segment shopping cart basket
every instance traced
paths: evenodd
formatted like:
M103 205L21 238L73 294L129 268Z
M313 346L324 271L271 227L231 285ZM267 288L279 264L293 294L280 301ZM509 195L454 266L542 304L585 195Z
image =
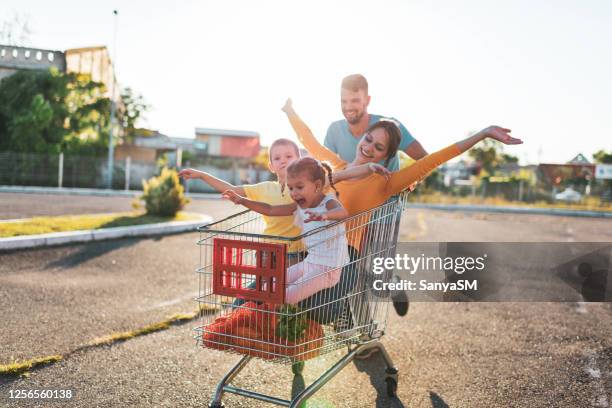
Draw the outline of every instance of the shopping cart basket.
M397 371L380 340L385 332L391 293L372 290L372 264L374 257L394 257L402 211L405 206L407 193L403 193L378 207L294 238L263 235L264 224L261 215L249 210L238 213L215 223L199 227L200 239L199 295L197 300L203 308L219 310L216 315L203 315L200 324L195 330L195 337L201 346L243 356L218 384L209 407L222 408L222 395L227 392L284 406L295 407L312 395L355 358L371 351L379 351L387 366L385 379L389 396L395 396L398 378ZM291 364L295 374L300 373L306 360L319 357L346 346L348 352L314 382L290 401L229 385L233 379L253 357L280 364ZM296 289L286 282L286 271L288 267L304 260L307 254L303 251L296 251L302 240L311 235L318 237L317 245L329 245L332 240L339 240L344 226L350 254L349 260L336 268L321 273L333 274L337 283L301 300L296 305L284 305L286 293ZM391 278L388 273L375 278L384 280Z

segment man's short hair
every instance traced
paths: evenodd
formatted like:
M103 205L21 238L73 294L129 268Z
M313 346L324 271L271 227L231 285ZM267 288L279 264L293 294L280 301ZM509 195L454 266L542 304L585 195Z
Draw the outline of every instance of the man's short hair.
M359 74L354 74L345 77L342 81L341 87L344 89L349 90L353 92L356 92L360 90L364 90L365 94L368 95L368 83L366 79L363 75Z

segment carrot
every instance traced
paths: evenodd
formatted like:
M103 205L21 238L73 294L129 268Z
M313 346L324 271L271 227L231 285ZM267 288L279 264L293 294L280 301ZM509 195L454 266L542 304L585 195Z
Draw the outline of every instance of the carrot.
M257 305L252 302L246 302L244 307L234 311L230 315L218 317L215 321L205 327L207 332L203 334L203 345L209 347L221 350L232 348L240 353L266 359L273 359L282 356L296 357L299 362L318 356L324 340L324 333L321 325L309 319L304 322L304 331L300 337L293 342L276 334L279 321L274 305L265 304Z
M224 335L225 333L225 326L228 319L225 315L216 319L214 323L210 324L205 327L206 332L204 332L202 336L203 344L206 347L222 350L227 348L226 344L231 344L231 339Z

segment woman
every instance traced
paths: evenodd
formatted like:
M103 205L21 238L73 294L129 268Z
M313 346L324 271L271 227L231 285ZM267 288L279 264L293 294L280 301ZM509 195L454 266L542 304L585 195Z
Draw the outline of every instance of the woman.
M510 129L494 126L490 126L463 140L422 158L411 165L389 175L384 175L377 172L363 173L351 178L347 178L336 184L341 202L351 216L355 215L383 204L386 200L424 178L438 166L468 150L483 139L490 138L508 145L521 144L521 140L510 136ZM283 109L298 137L308 152L316 159L329 162L334 170L346 170L358 167L362 169L364 164L388 161L396 155L401 136L398 128L393 121L382 120L369 127L356 148L356 158L348 164L318 142L308 127L295 112L289 98ZM359 248L362 233L355 233L348 241L355 249Z
M339 193L339 200L349 213L349 217L380 206L391 197L424 178L438 166L468 150L479 142L487 138L491 138L508 145L521 144L521 140L510 136L510 129L494 126L490 126L463 140L439 151L426 156L411 165L389 175L375 172L375 166L363 166L372 163L387 162L396 155L401 138L400 130L393 121L382 120L370 126L357 146L355 159L349 163L342 160L334 153L319 143L308 127L295 113L290 98L282 109L286 114L299 139L311 155L318 160L329 162L334 170L354 170L355 176L337 182L336 188ZM351 280L352 271L344 270L340 285L321 292L317 298L300 306L307 308L316 305L335 304L335 300L345 297L354 286L354 282L344 283L345 279ZM346 224L351 260L358 259L363 237L370 215L367 213L357 219L349 220ZM359 316L352 316L355 322L366 322ZM370 168L371 172L356 171L365 167ZM317 317L325 315L324 310L320 310ZM355 264L350 264L355 269Z

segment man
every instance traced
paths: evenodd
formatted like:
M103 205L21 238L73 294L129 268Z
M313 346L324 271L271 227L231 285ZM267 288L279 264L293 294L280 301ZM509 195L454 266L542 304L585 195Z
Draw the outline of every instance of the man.
M329 126L324 142L325 146L339 155L343 160L350 162L355 158L356 146L368 127L380 120L384 116L373 114L369 114L367 110L371 98L368 92L368 84L365 77L359 74L346 76L342 81L341 90L341 108L345 119L334 122ZM427 153L420 144L400 122L394 119L400 127L402 138L399 149L404 152L413 159L417 160L427 155ZM388 164L389 170L396 171L400 168L397 157Z
M334 122L329 126L324 142L325 146L340 156L343 160L350 162L354 160L357 145L369 126L380 120L383 116L368 113L368 108L371 98L368 92L368 82L362 74L354 74L343 78L341 86L341 109L345 119ZM413 159L418 160L428 154L421 145L399 121L392 119L398 124L402 137L396 157L390 161L387 167L391 171L396 171L400 168L399 156L401 150ZM408 298L404 291L398 291L392 297L394 308L401 317L406 314L408 309ZM399 220L395 228L395 240L399 231ZM394 275L393 280L398 280Z

